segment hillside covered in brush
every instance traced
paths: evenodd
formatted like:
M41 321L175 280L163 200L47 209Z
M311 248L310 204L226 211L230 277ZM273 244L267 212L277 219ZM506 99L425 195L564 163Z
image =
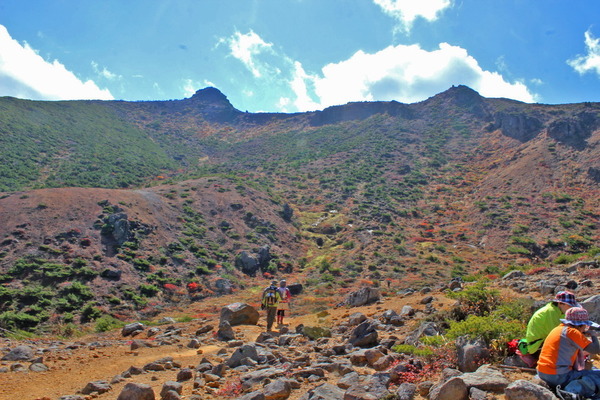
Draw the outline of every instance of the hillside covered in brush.
M189 99L147 102L97 101L45 102L0 98L0 325L15 328L31 328L46 322L88 320L107 314L120 318L148 315L170 302L201 298L244 288L259 288L263 276L290 276L310 289L318 306L363 281L377 285L385 281L415 285L456 276L468 277L487 275L491 280L505 271L568 263L598 255L600 156L600 103L553 105L527 104L505 99L488 99L461 85L419 103L377 102L353 103L304 114L249 113L236 110L217 88L202 89Z

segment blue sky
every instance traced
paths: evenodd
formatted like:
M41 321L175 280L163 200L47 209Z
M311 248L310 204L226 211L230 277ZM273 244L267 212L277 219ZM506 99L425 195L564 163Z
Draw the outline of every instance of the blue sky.
M594 0L101 0L0 0L0 95L39 100L86 99L149 100L182 99L207 86L217 87L242 111L293 112L315 110L352 101L381 101L418 102L461 83L488 97L505 97L527 102L558 104L600 100L600 1Z

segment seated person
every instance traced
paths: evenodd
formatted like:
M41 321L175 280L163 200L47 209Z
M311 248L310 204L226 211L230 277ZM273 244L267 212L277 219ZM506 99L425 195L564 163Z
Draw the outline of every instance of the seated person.
M575 363L582 358L583 351L594 355L600 353L600 345L595 334L590 334L589 327L593 324L589 319L588 311L580 307L573 307L568 310L561 324L553 329L544 341L537 365L538 376L547 383L551 388L555 388L558 396L563 399L570 399L574 400L583 398L600 399L600 370L578 370Z
M572 307L580 307L579 303L577 302L573 293L566 291L562 291L556 294L553 300L535 312L528 323L525 339L520 341L519 348L521 354L521 358L531 367L535 367L543 342L552 329L560 324L560 319L564 317L566 311Z

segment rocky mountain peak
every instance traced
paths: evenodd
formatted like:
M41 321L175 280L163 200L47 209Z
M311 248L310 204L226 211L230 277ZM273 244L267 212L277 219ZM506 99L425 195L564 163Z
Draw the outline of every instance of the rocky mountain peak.
M229 107L234 108L233 107L225 95L218 89L214 87L206 87L206 88L198 90L190 99L197 102L218 104L225 105Z

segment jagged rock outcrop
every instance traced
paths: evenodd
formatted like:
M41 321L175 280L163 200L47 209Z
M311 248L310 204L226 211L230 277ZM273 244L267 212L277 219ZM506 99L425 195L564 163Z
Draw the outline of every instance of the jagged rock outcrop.
M532 139L540 133L543 128L543 122L537 118L518 111L502 111L504 112L499 112L494 115L494 123L490 126L490 130L500 129L504 135L513 138L522 142L526 142Z
M572 117L561 118L551 122L548 126L547 130L548 136L560 142L579 150L585 149L586 141L591 135L594 130L598 129L600 124L600 120L595 113L586 112L582 112Z

